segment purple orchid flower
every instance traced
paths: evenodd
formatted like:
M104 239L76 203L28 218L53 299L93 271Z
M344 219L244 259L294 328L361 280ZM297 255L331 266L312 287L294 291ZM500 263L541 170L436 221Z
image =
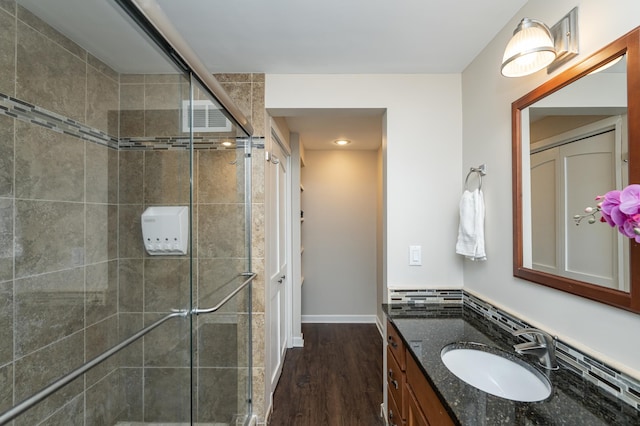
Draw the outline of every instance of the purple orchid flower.
M613 190L608 192L604 195L604 199L601 205L601 210L602 216L609 225L613 227L618 226L622 226L626 218L619 210L620 201L620 197L621 191L617 190Z
M620 211L628 216L636 215L640 213L640 185L636 184L631 184L622 190L620 194L620 203L619 207Z
M603 196L597 196L595 200L599 202L594 210L591 206L585 209L586 214L582 215L576 215L574 219L578 225L582 219L589 217L589 223L595 223L595 213L599 212L601 216L599 221L608 223L612 227L616 228L623 235L640 243L640 184L632 184L621 190L613 190L608 192Z

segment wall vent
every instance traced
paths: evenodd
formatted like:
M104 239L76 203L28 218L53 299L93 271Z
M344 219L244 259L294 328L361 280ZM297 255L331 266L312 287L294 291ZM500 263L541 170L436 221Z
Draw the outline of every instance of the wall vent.
M209 100L192 100L193 110L193 132L230 132L232 129L232 123L222 112L219 107ZM182 127L184 132L188 132L191 128L190 123L191 101L183 101L182 116Z

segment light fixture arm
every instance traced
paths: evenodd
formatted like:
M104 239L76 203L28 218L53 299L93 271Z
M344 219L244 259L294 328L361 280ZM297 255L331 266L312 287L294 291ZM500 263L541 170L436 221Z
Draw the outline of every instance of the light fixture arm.
M550 30L554 40L554 45L556 52L556 58L547 69L547 74L551 73L573 58L578 55L579 51L578 40L578 8L575 7L553 26Z

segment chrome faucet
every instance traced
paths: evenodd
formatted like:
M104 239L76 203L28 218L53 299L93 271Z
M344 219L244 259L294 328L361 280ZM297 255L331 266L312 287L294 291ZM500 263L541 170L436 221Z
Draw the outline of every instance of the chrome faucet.
M556 338L541 330L533 328L525 328L511 332L515 336L519 336L523 334L529 334L536 339L532 342L526 342L514 345L514 348L517 353L526 355L528 354L533 355L538 357L540 365L546 369L550 370L554 370L558 369L555 353L555 346Z

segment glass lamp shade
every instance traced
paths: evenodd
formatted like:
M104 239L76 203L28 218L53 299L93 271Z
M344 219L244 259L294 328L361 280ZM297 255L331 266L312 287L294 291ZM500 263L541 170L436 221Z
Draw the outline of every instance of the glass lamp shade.
M549 29L544 23L534 20L525 17L519 24L507 46L504 53L501 71L504 76L509 77L518 77L528 75L540 70L546 67L553 62L556 57L553 38Z

